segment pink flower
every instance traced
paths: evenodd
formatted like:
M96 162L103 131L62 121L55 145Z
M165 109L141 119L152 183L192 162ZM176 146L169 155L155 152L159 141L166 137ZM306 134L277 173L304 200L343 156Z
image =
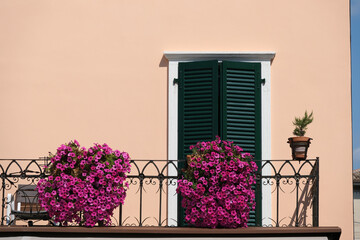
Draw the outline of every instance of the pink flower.
M38 184L37 188L39 193L39 202L54 220L61 223L65 226L70 222L84 222L85 226L91 227L100 221L105 221L106 226L111 224L111 216L115 208L124 202L128 183L123 184L127 174L130 170L129 155L124 152L114 151L106 144L96 144L88 150L80 145L75 139L74 141L59 147L55 156L51 157L51 164L49 168L52 174L46 179L41 179ZM110 164L107 159L113 159L117 158L115 164ZM76 171L68 172L68 171L76 168Z
M178 180L178 185L177 192L183 196L182 205L185 209L185 221L196 226L214 228L218 226L234 228L235 227L247 227L247 220L249 216L249 212L254 209L255 201L254 202L255 195L250 186L256 182L253 176L257 168L256 164L252 161L251 155L247 153L241 153L242 149L234 144L230 141L222 141L218 136L215 141L207 142L199 142L191 147L195 154L190 158L196 160L197 164L192 161L186 170L183 178Z

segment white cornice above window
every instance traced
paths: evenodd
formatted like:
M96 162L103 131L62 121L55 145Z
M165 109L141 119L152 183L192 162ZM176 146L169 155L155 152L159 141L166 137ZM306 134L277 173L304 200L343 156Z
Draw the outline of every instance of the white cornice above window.
M275 56L275 52L164 52L164 56L170 61L190 61L207 60L211 60L216 59L221 61L222 60L248 61L272 61Z

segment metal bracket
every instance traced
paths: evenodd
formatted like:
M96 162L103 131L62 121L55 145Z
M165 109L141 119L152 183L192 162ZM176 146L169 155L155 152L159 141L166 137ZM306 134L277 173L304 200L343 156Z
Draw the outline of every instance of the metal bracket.
M178 78L174 78L173 82L174 86L175 84L179 84L179 79Z

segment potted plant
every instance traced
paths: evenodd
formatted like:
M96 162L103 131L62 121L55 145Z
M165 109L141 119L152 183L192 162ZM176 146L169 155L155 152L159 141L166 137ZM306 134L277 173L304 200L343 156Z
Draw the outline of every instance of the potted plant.
M177 192L183 197L181 205L185 210L185 222L198 227L203 227L214 228L219 227L226 228L247 227L247 223L251 211L255 209L255 193L252 187L255 183L255 173L258 168L251 155L245 152L238 146L229 141L225 141L217 137L214 141L204 142L199 142L195 145L189 148L193 150L193 154L187 157L188 165L184 172L184 176L178 180L178 185Z
M55 155L50 154L51 162L48 168L48 177L39 181L37 187L39 195L39 202L53 220L64 225L75 223L89 227L96 226L107 226L111 225L111 218L115 208L124 203L128 186L126 182L126 174L130 172L130 159L128 153L116 150L112 150L107 144L96 144L92 147L88 149L81 147L78 142L75 140L59 147Z
M295 117L295 121L294 119L293 124L295 127L293 134L297 137L292 137L288 138L288 143L289 143L292 150L292 158L295 160L304 160L307 158L307 154L308 148L312 139L313 138L306 137L304 136L306 132L307 128L307 127L313 120L313 113L312 111L309 115L306 110L305 113L303 117Z

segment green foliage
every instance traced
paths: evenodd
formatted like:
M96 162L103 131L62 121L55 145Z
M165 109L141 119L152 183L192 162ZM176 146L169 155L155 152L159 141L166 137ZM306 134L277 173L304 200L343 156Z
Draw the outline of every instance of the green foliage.
M304 136L306 132L307 128L307 127L311 122L312 124L313 118L313 112L310 112L312 113L308 115L307 111L305 111L305 113L304 117L300 118L301 117L295 117L295 121L293 121L293 125L295 126L293 133L295 136Z

